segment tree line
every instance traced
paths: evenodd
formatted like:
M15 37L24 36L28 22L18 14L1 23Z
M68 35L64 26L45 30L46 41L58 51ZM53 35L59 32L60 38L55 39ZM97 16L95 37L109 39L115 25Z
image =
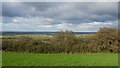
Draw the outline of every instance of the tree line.
M57 33L50 39L34 39L30 37L22 36L24 37L19 37L15 39L3 39L2 42L2 50L6 52L17 52L34 53L51 53L55 54L60 53L66 54L87 53L116 53L120 52L119 48L118 48L119 46L120 38L118 34L119 34L118 30L113 28L100 28L100 30L94 34L91 38L86 38L76 37L74 33L74 32L66 30L67 31L61 31Z

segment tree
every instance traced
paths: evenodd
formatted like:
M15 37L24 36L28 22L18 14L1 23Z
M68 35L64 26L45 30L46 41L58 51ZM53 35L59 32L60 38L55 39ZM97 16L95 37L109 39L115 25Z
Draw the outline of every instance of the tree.
M76 39L75 35L72 31L64 30L66 31L61 31L54 35L53 42L52 42L55 48L55 49L58 53L61 52L66 52L67 54L70 53L71 49L72 46L75 45Z
M118 30L113 28L107 28L103 27L105 28L100 28L100 30L95 34L96 38L96 43L98 44L96 44L99 50L100 49L101 51L105 50L109 50L111 52L117 52L118 48Z

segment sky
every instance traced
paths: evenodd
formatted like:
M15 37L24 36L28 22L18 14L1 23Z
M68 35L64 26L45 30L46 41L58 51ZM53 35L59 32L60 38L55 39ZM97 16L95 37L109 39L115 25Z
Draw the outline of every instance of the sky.
M2 5L2 13L0 12L2 15L2 19L0 18L1 23L0 24L2 24L2 31L55 31L66 30L70 30L76 32L95 32L99 30L99 28L103 27L116 28L118 25L118 3L116 2L3 2Z

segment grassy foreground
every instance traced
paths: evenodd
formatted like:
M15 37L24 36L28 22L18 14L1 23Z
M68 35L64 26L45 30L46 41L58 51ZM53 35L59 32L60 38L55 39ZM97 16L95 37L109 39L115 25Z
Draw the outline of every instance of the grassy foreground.
M118 64L118 54L40 54L24 53L3 53L2 56L3 60L2 58L3 64L2 62L3 66L117 66Z

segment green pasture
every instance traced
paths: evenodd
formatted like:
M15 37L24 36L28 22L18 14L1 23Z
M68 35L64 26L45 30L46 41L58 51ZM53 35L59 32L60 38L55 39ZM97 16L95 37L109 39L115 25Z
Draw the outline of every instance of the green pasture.
M17 37L26 36L30 37L34 39L43 39L44 37L44 39L48 38L52 38L54 36L52 35L40 34L24 34L22 35L6 35L0 36L0 38L10 38ZM95 34L77 34L74 36L81 38L90 38Z
M37 53L39 54L25 53L3 53L2 56L3 60L2 58L3 63L2 61L3 66L117 66L118 64L118 54L41 54Z
M2 53L1 52L3 51L0 51L0 68L2 65Z

